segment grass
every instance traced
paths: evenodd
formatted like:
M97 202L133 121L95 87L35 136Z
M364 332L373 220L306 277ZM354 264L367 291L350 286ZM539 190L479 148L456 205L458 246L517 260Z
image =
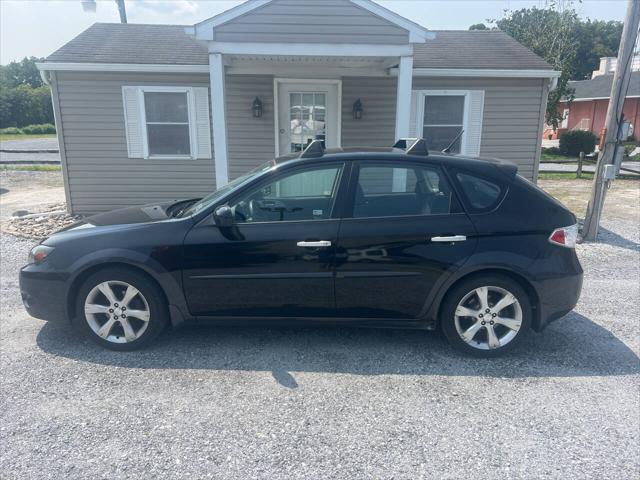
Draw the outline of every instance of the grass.
M35 139L40 138L56 138L56 134L0 134L0 141L23 140Z
M546 172L548 173L541 172L538 176L538 180L593 180L593 174L584 171L580 179L576 178L575 172Z
M543 149L541 153L541 160L551 162L549 161L554 161L573 162L577 163L578 159L577 157L565 156L565 155L549 153Z
M0 170L5 171L61 171L61 165L4 165L0 167Z

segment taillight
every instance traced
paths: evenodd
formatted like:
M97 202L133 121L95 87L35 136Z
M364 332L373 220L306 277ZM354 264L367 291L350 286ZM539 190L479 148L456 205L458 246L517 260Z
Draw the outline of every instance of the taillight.
M554 244L569 248L574 248L577 242L578 234L578 225L576 224L570 226L558 228L553 231L549 237L549 241Z

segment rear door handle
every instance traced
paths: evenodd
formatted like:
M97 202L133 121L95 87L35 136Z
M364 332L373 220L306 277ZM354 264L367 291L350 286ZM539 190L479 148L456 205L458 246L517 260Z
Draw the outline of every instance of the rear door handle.
M300 247L327 247L331 246L331 241L322 240L320 241L301 241L297 242L297 246Z
M431 237L431 241L434 242L442 242L446 243L453 242L459 242L466 241L467 237L463 235L455 235L451 236L441 236Z

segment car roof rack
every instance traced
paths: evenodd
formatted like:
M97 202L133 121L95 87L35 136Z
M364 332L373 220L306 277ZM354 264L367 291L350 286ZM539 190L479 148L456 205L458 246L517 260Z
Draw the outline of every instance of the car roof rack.
M322 140L314 140L304 149L299 158L312 158L319 157L323 156L325 150L324 145Z
M401 138L394 144L393 148L397 148L405 150L405 154L428 156L429 154L426 142L423 138Z

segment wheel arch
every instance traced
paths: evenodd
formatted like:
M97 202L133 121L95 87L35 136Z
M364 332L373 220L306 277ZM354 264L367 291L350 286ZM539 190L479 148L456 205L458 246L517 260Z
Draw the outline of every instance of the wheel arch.
M459 284L475 277L486 275L497 275L507 277L516 282L526 293L532 306L532 328L537 331L540 329L540 299L537 291L530 281L522 274L506 268L500 267L487 267L480 268L470 271L458 276L445 286L442 290L437 299L436 305L433 311L433 317L435 318L436 328L440 328L442 310L451 291Z
M141 275L158 287L163 297L165 304L169 307L170 303L165 289L157 278L145 269L137 265L121 261L106 261L106 262L89 265L77 274L71 283L67 291L66 300L66 306L69 317L73 323L76 317L76 295L83 284L93 273L110 268L119 268L131 271Z

